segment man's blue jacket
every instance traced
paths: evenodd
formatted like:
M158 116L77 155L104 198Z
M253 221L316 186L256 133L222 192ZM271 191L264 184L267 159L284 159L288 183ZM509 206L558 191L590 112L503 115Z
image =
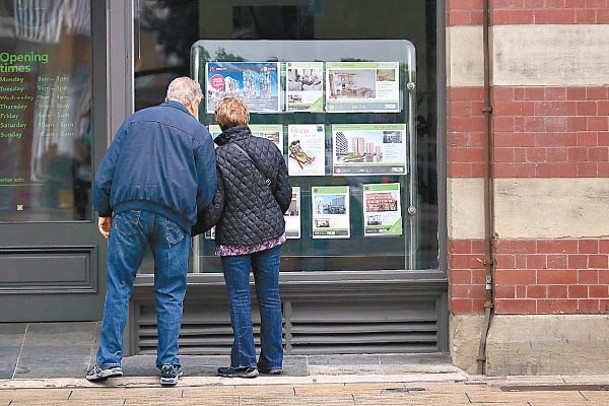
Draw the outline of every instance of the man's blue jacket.
M100 217L106 217L133 209L150 211L163 215L181 226L188 233L197 218L197 213L211 203L217 184L215 154L212 138L205 126L198 122L180 102L170 101L157 106L140 110L126 119L118 131L100 166L95 178L93 193L93 204Z

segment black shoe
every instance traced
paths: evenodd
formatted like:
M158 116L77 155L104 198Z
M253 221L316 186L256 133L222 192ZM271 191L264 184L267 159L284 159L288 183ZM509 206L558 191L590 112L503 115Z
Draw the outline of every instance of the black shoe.
M263 368L258 368L258 370L260 374L271 375L278 375L283 373L281 366L276 368L271 368L267 369Z
M121 366L105 367L98 365L100 364L96 364L86 372L85 378L89 381L92 382L98 382L105 381L107 378L123 376L123 372Z
M161 368L161 373L160 384L166 386L172 386L177 384L179 379L183 376L183 371L180 365L164 364Z
M245 367L236 368L232 367L224 367L218 368L218 375L224 377L228 377L232 378L234 377L247 378L253 378L258 377L259 373L256 367L250 366Z

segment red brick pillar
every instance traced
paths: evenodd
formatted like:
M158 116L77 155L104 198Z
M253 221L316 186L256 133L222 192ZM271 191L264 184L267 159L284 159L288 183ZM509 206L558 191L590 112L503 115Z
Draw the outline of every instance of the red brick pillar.
M489 374L522 373L609 373L609 323L605 315L609 313L609 92L609 9L606 1L492 0L491 46L493 126L494 241L495 275L494 282L495 314L489 335ZM447 29L447 132L448 166L449 286L451 321L451 346L455 363L469 371L474 372L484 301L483 159L484 155L481 0L452 0L448 2ZM606 347L606 351L577 360L576 349L566 344L570 335L583 351ZM584 328L594 330L589 339L579 335ZM543 329L555 332L543 338ZM554 356L544 355L543 346ZM517 325L528 329L519 333Z

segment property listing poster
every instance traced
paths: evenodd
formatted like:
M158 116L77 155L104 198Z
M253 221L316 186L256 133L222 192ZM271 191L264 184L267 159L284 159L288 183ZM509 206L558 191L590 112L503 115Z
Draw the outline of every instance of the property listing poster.
M291 239L297 239L301 238L301 202L300 195L301 197L300 187L292 187L292 199L287 211L284 215L285 223L285 230L286 238Z
M261 137L268 139L274 143L283 154L283 147L283 126L280 124L261 124L259 125L249 125L250 130L253 136ZM209 125L209 131L213 138L215 138L223 132L220 127L216 125Z
M251 112L280 112L279 82L278 81L280 69L279 62L207 62L206 67L206 112L212 114L218 101L225 97L238 97L243 99Z
M312 189L312 227L314 239L329 239L350 238L349 190L349 186L313 186Z
M216 125L209 125L208 127L208 131L209 131L212 137L212 139L214 139L222 133L220 126Z
M389 183L385 184L363 184L363 207L364 219L365 223L364 228L364 236L398 236L402 235L402 221L401 210L400 187L400 183Z
M296 111L319 112L323 112L323 92L324 88L323 67L323 62L286 62L286 95L287 111Z
M399 84L399 62L326 62L326 112L397 112L401 111Z
M333 162L333 174L342 176L347 175L405 175L407 171L407 133L405 124L338 124L332 126Z
M325 176L325 130L323 124L307 124L305 125L288 125L288 171L290 176Z

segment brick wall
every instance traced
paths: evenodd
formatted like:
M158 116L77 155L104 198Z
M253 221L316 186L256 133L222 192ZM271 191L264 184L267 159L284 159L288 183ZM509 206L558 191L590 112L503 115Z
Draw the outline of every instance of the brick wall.
M494 222L495 294L497 314L609 314L609 112L609 41L591 41L609 36L609 2L605 0L493 0L492 77L493 172L497 209ZM481 25L482 21L482 2L477 0L449 0L447 13L448 37L447 142L449 198L449 282L450 310L452 314L481 313L484 309L484 237L482 228L483 168L484 151ZM473 53L471 46L479 46Z

